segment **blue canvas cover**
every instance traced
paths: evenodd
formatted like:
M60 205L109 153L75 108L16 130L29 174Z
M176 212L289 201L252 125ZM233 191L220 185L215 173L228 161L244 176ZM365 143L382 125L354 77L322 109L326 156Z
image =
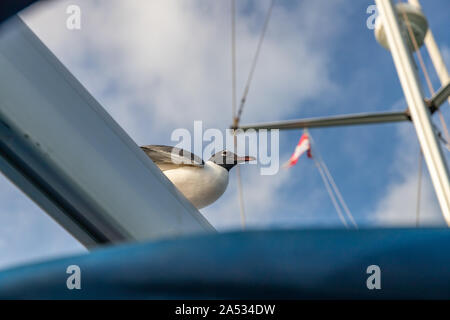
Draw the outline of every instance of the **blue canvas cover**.
M199 299L250 299L450 299L450 231L446 229L373 229L356 231L336 230L288 230L236 232L213 235L187 237L170 240L127 245L98 249L90 253L11 269L0 273L0 299ZM70 265L78 265L81 270L81 290L69 290L66 285L67 275L66 268ZM366 272L369 265L379 265L381 289L368 290L366 282L371 275Z

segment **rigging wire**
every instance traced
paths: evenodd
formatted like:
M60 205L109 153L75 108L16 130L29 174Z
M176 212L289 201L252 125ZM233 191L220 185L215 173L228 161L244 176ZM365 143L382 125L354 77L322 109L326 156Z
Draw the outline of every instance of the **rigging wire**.
M436 127L435 129L436 133L438 137L441 141L447 150L450 151L450 146L449 142L445 140L442 136L442 134L439 130L438 131Z
M240 101L240 105L234 121L235 127L239 124L242 113L247 97L250 87L251 83L258 59L262 46L268 26L271 16L275 0L271 0L268 11L266 15L262 31L258 42L257 47L252 63L245 87L242 97Z
M420 214L421 194L422 177L423 169L422 170L423 163L423 154L421 148L419 151L419 156L418 167L419 165L418 172L418 187L417 191L416 208L416 227L419 227L420 223Z
M318 160L314 157L313 158L313 159L318 170L323 181L327 191L338 214L339 217L344 226L348 229L349 228L348 224L336 199L335 195L334 195L329 183Z
M244 229L245 231L246 225L246 220L244 204L244 199L243 188L241 180L240 170L239 166L236 166L238 182L237 184L238 188L239 197L239 201L241 216L241 221L242 229Z
M338 198L347 215L347 216L352 223L355 228L358 229L358 227L355 221L353 216L350 211L339 189L336 184L334 179L330 173L327 166L323 160L321 160L326 174L333 187Z
M425 65L424 60L421 53L413 32L409 19L406 13L403 10L402 14L404 21L405 19L407 29L415 50L416 51L420 66L424 75L429 91L432 97L435 93L429 74ZM446 140L450 142L450 135L444 118L440 109L437 109L440 121L443 128ZM398 0L398 4L402 1Z
M236 9L235 0L231 0L231 38L232 78L232 119L237 127L236 120L236 110L237 106L236 91ZM239 204L242 229L245 229L246 225L245 212L242 183L239 166L236 166L236 171L238 194L238 198ZM233 132L234 146L234 152L237 152L237 140L236 131Z
M448 151L450 151L450 143L443 137L441 132L437 126L432 122L432 127L436 135L441 142Z
M236 11L235 0L231 0L231 24L232 30L231 35L232 75L232 119L234 131L233 133L235 153L237 150L237 144L236 129L238 128L240 120L253 76L256 67L256 63L260 52L270 18L272 10L274 4L274 0L271 0L270 6L264 22L263 30L260 37L247 81L238 111L236 112L237 107L236 92L236 35L235 37L236 29ZM239 166L237 166L236 171L238 191L242 228L245 229L246 222L245 215L243 188Z
M444 133L446 137L446 140L449 141L450 139L450 137L448 129L442 113L440 109L437 109L437 110L441 124L443 128Z
M416 40L407 14L403 10L402 15L404 20L410 37L416 53L417 53L417 57L429 90L431 96L433 96L435 93L431 80L418 45ZM422 150L420 150L419 161L418 191L417 195L416 218L416 226L419 227L420 215L420 200L421 194L422 172ZM444 142L445 147L449 150L449 145L447 141L450 141L450 135L442 113L439 108L437 110L442 127L445 135L445 140L442 136L439 130L435 127L435 130L437 130L439 139ZM402 1L398 0L398 4ZM413 58L414 56L413 52L412 54Z
M232 88L231 86L232 94L232 119L235 119L236 115L237 100L236 99L236 51L235 28L235 24L236 26L235 17L235 0L231 0L231 56L232 62L231 60L232 68Z
M336 199L334 195L335 194L340 204L340 207L335 205L336 210L341 218L342 213L341 206L344 211L347 217L351 222L355 229L358 229L358 226L342 195L336 183L320 153L316 147L315 143L312 137L308 131L308 135L314 148L312 148L314 155L317 155L317 160L315 156L313 158L322 176L323 175L322 179L327 179L327 183L325 183L327 190L330 195L332 199L333 204L337 203ZM330 191L331 190L335 192L330 194L328 189L331 185ZM347 221L343 224L348 228ZM327 188L327 184L329 185Z

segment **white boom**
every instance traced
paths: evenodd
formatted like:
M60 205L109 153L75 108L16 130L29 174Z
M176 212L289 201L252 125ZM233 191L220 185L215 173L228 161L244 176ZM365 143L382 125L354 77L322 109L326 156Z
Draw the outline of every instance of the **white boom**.
M0 170L82 243L89 247L104 243L113 243L125 241L137 241L188 234L215 231L209 223L191 203L187 201L126 133L21 20L16 17L0 26Z

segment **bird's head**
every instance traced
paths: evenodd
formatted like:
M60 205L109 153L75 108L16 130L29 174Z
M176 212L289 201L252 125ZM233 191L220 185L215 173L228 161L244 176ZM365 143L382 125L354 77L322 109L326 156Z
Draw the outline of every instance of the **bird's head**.
M224 150L213 155L208 161L210 161L224 168L229 171L232 168L237 164L251 161L256 160L256 158L249 156L245 156L241 157L230 151Z

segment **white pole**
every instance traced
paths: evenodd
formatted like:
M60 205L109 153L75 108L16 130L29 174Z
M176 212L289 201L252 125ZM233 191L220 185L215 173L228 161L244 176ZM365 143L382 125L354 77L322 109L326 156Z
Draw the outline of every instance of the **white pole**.
M398 18L397 13L391 0L375 0L384 26L390 49L411 115L415 127L419 142L423 151L434 188L446 223L450 228L450 193L449 174L447 166L444 160L440 146L432 126L429 112L425 104L422 89L414 65L411 53L408 48L402 35Z
M153 240L202 233L214 233L214 229L198 210L188 201L73 75L68 71L54 55L19 17L14 17L0 26L0 172L3 172L33 200L85 246L92 247L102 244L111 243Z
M444 86L450 81L450 77L446 66L438 46L436 42L432 33L431 29L429 28L424 40L426 46L432 61L433 65L440 80L442 86ZM419 8L422 8L418 0L408 0L410 4L411 4ZM450 96L447 101L450 103Z

